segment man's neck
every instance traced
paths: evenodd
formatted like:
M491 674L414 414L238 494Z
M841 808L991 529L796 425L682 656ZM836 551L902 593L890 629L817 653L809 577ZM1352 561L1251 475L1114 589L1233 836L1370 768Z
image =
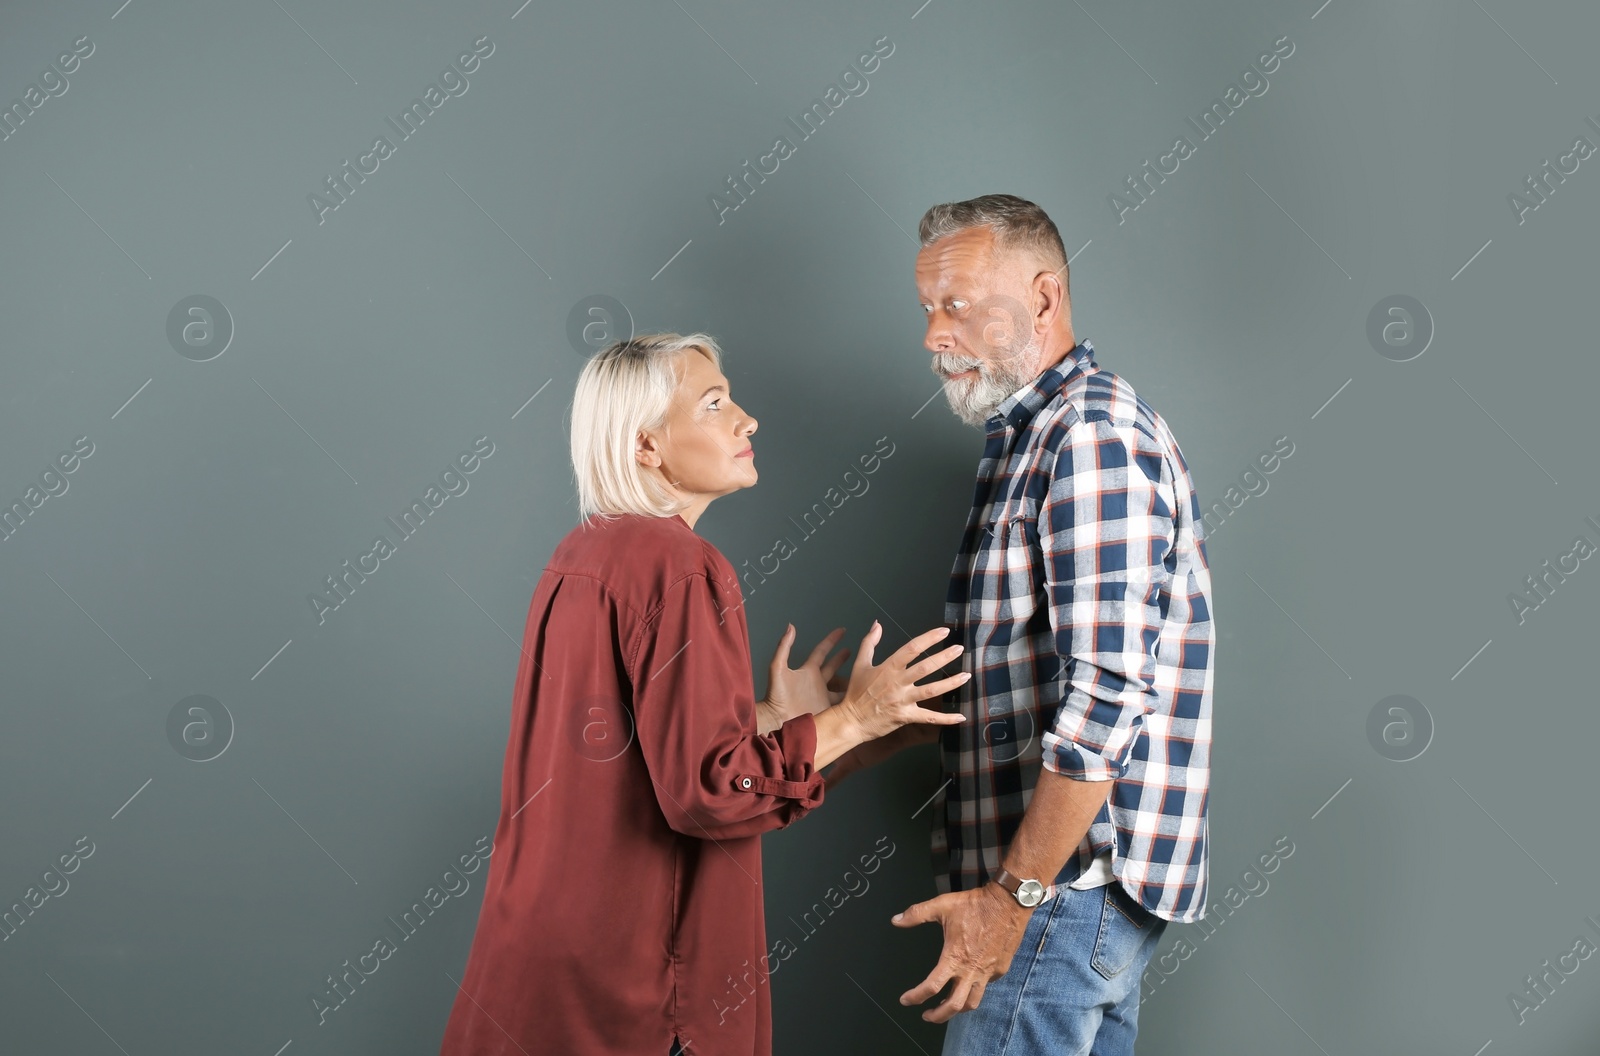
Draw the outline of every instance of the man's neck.
M1044 371L1061 363L1077 344L1073 331L1068 327L1061 331L1051 331L1041 352L1035 377Z

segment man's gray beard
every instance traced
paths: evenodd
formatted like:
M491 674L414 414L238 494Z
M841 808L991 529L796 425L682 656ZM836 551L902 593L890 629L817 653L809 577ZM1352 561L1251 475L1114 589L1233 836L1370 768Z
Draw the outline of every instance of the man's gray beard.
M1037 362L1038 342L1033 341L1018 354L1004 354L998 363L986 362L979 364L977 380L964 382L944 380L943 390L953 412L966 424L982 428L1003 401L1033 379L1037 373L1027 371L1026 364Z

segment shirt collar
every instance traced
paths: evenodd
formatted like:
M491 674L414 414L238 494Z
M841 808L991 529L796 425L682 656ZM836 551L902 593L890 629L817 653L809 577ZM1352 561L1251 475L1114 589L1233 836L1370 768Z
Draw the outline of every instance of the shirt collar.
M989 432L1008 428L1017 432L1025 428L1034 415L1053 399L1064 383L1077 372L1090 372L1095 368L1094 349L1090 341L1084 340L1077 343L1061 361L1041 373L999 404L995 412L988 421Z

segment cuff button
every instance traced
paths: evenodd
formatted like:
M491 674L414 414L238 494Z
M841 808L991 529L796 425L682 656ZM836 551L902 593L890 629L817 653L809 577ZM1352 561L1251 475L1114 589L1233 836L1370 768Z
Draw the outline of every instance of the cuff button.
M752 780L748 777L742 778L741 784L744 789L750 789L752 786Z

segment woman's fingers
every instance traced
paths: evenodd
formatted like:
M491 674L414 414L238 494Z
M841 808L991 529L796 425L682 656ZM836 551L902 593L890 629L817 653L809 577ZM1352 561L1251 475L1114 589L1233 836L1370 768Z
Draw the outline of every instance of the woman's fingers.
M818 643L810 653L804 666L816 666L821 664L828 654L837 644L844 634L844 628L837 628Z
M949 627L938 627L929 630L905 643L879 666L903 669L912 663L915 658L950 633ZM881 622L875 621L872 627L864 638L858 651L853 671L861 674L863 667L872 668L872 657L875 647L882 635ZM933 667L927 668L922 674L935 670L961 651L962 646L954 646L936 656Z
M844 689L843 685L837 686L833 684L838 671L845 661L851 654L851 650L845 649L836 654L825 662L821 669L822 676L831 688Z
M908 681L914 682L940 669L959 656L964 650L964 646L955 644L920 661L916 664L906 669L906 677Z
M862 641L854 662L850 683L860 701L861 716L878 737L907 724L954 725L965 721L963 714L942 712L916 707L916 701L937 697L967 682L971 676L966 671L927 685L917 685L917 680L935 672L962 654L965 646L953 644L921 660L915 658L950 634L949 627L936 627L910 640L880 665L873 666L873 653L882 636L882 624L876 621ZM829 665L843 664L842 656L836 662L830 659Z
M789 622L780 637L777 655L781 656L786 666L788 661L791 649L796 637L796 630L793 624Z
M909 698L917 701L935 698L966 683L971 677L971 673L963 671L940 681L929 683L913 685L907 687Z
M905 724L957 725L966 721L966 717L958 712L943 712L914 706L909 709L910 714L905 720Z
M788 670L788 664L790 652L795 636L795 627L789 623L780 638L770 665L770 673L775 678L780 671Z
M875 621L861 640L852 669L853 675L863 675L873 667L872 660L876 645L881 638L882 630L880 621Z
M956 725L966 721L966 716L959 712L947 712L921 707L915 702L938 698L970 681L972 672L963 671L930 683L916 684L912 678L907 678L898 688L898 696L904 703L896 709L896 719L900 724ZM932 664L931 670L935 670L959 653L961 646L953 646L914 666L920 668Z
M949 627L939 627L930 630L912 639L891 655L887 663L892 663L898 667L904 667L910 664L912 660L941 639L949 635Z

